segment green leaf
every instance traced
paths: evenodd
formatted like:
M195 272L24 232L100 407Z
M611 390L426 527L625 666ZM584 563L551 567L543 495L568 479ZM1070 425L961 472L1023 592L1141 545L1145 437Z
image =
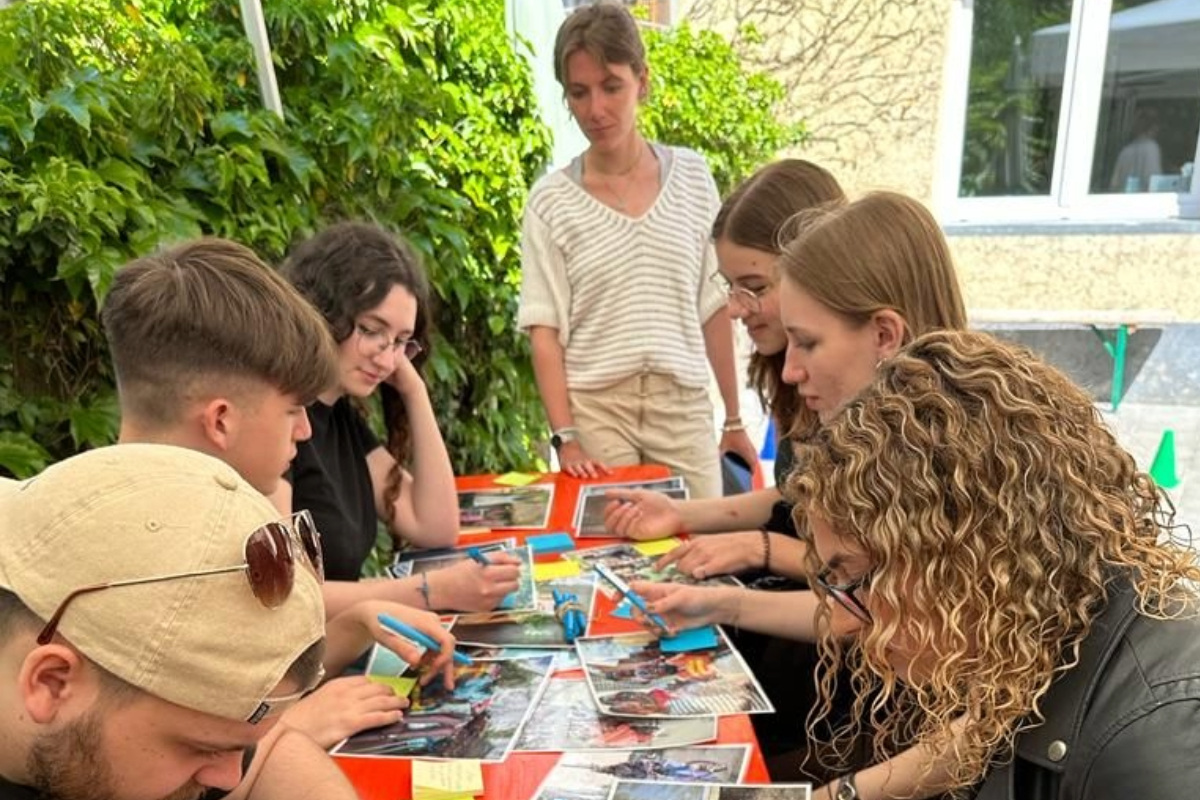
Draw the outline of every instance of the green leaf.
M47 103L51 108L60 110L67 114L80 127L90 133L91 129L91 116L88 106L77 95L74 87L61 87L47 95Z

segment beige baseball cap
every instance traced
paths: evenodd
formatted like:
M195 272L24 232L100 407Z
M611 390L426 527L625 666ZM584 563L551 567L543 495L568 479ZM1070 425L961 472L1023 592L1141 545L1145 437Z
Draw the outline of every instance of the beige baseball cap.
M163 445L126 444L92 450L57 463L32 479L0 484L0 586L14 592L37 615L47 621L71 591L100 583L226 568L245 564L244 542L255 529L280 517L276 509L224 462L196 451ZM293 589L281 606L268 609L253 595L246 570L119 587L80 595L68 606L57 631L90 659L130 684L178 705L230 719L255 721L271 711L271 699L294 660L324 636L324 610L318 581L302 564L302 554L295 568Z

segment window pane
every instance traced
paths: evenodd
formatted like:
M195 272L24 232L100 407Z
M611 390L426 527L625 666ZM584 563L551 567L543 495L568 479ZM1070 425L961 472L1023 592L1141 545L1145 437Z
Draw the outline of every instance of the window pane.
M1091 186L1093 192L1165 192L1186 191L1183 176L1189 175L1196 152L1197 132L1200 127L1200 0L1114 0L1110 26Z
M1053 172L1072 0L977 0L973 14L972 51L959 196L1048 195Z

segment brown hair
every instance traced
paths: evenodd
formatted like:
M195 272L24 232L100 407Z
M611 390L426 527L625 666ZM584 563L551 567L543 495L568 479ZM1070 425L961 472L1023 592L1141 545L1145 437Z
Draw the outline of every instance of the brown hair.
M429 352L430 289L420 258L405 240L373 223L343 222L331 226L296 246L280 270L323 315L337 342L345 341L353 332L357 317L381 304L393 287L400 286L410 292L416 300L417 312L412 336L424 349L412 362L419 372ZM380 395L387 436L387 448L395 461L384 491L384 506L388 523L392 521L395 501L401 492L403 469L409 454L410 427L405 405L397 390L386 382L380 385Z
M974 331L936 331L916 339L881 366L872 384L797 451L806 468L791 474L786 489L797 510L821 515L839 536L863 549L871 563L869 597L880 613L852 642L822 636L819 681L821 699L809 726L832 713L837 668L849 666L856 690L877 687L878 696L860 695L837 741L847 744L866 723L874 728L877 753L901 738L947 753L953 743L952 781L958 788L973 785L995 759L1009 756L1019 732L1043 720L1045 692L1072 666L1115 586L1132 586L1143 615L1177 619L1197 614L1198 555L1176 531L1168 500L1117 441L1086 393L1026 349ZM905 683L888 659L892 647L902 643L904 651L928 655L932 674ZM805 567L811 577L822 567L810 547ZM821 603L818 621L828 628L830 607Z
M784 248L780 230L786 222L799 212L845 201L845 194L833 175L820 166L802 159L783 159L763 167L737 186L725 199L713 223L712 236L714 240L724 239L736 245L779 255ZM753 353L749 360L749 381L782 432L790 429L802 405L799 394L781 381L787 352L782 351L771 355Z
M102 318L115 368L122 411L147 425L167 426L177 422L185 404L219 384L219 391L239 391L238 381L265 383L307 405L336 383L337 357L334 344L320 315L297 291L245 246L224 239L208 238L190 242L135 260L117 271L102 308Z
M635 77L640 78L646 69L645 50L636 21L624 5L612 0L602 0L579 9L570 14L557 31L554 49L555 79L565 88L568 80L566 62L573 54L581 50L586 51L602 65L615 64L628 64Z
M866 325L874 313L889 308L904 318L906 342L931 330L966 328L966 314L948 245L935 219L921 203L895 192L874 192L844 206L834 206L798 215L787 227L796 232L778 261L781 278L792 282L853 325ZM802 407L790 432L793 440L810 436L818 425L817 414Z

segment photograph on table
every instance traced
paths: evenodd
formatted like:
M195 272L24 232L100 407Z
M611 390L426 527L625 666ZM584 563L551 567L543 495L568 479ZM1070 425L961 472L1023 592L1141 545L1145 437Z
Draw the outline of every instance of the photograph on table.
M697 580L681 572L671 565L662 571L654 566L661 556L671 548L663 545L675 540L661 540L657 542L623 543L601 547L577 550L562 554L563 559L577 562L586 569L593 570L595 563L602 563L614 572L628 584L637 581L666 582L693 585L741 585L733 576L719 576ZM597 588L609 598L616 599L617 591L605 581L600 581Z
M688 499L688 494L683 478L678 476L648 481L585 485L581 488L575 510L574 525L577 538L610 538L611 534L606 533L604 523L604 508L608 501L606 493L612 489L653 491L664 494L674 499L684 500Z
M550 681L530 716L514 749L520 751L565 751L678 747L713 742L717 737L717 719L712 716L687 719L664 719L617 717L600 713L583 678L557 677Z
M588 622L592 617L595 592L595 575L586 574L536 582L536 609L531 611L506 611L459 615L453 628L454 636L465 645L477 645L536 648L541 647L568 648L572 646L563 623L556 614L554 594L574 596L583 630L578 635L586 635Z
M720 628L716 647L681 652L665 653L660 649L659 640L648 632L578 639L576 645L590 689L601 713L623 716L673 718L750 713L771 713L774 709L759 683Z
M630 779L707 783L728 783L740 781L749 759L750 749L746 744L635 750L565 752L545 779L534 796L534 800L606 800L617 780Z
M608 800L811 800L812 785L805 783L743 784L700 784L675 782L619 780L612 785Z
M494 529L528 529L548 527L554 489L553 484L534 484L521 487L501 487L486 489L458 491L460 525L464 527L480 527Z
M553 655L551 671L556 673L581 669L581 663L574 648L566 649L485 646L464 644L460 642L456 650L474 659L498 659L502 660L536 658Z
M487 542L472 546L428 549L409 549L398 552L388 570L395 578L403 578L447 567L470 557L468 552L472 547L485 556L490 553L517 547L517 542L514 537L501 540Z
M360 732L341 743L330 752L341 756L451 758L502 761L512 748L523 724L550 674L553 656L547 655L540 658L490 661L476 660L472 665L455 665L455 690L448 692L439 674L426 686L415 685L409 695L410 705L398 723Z

